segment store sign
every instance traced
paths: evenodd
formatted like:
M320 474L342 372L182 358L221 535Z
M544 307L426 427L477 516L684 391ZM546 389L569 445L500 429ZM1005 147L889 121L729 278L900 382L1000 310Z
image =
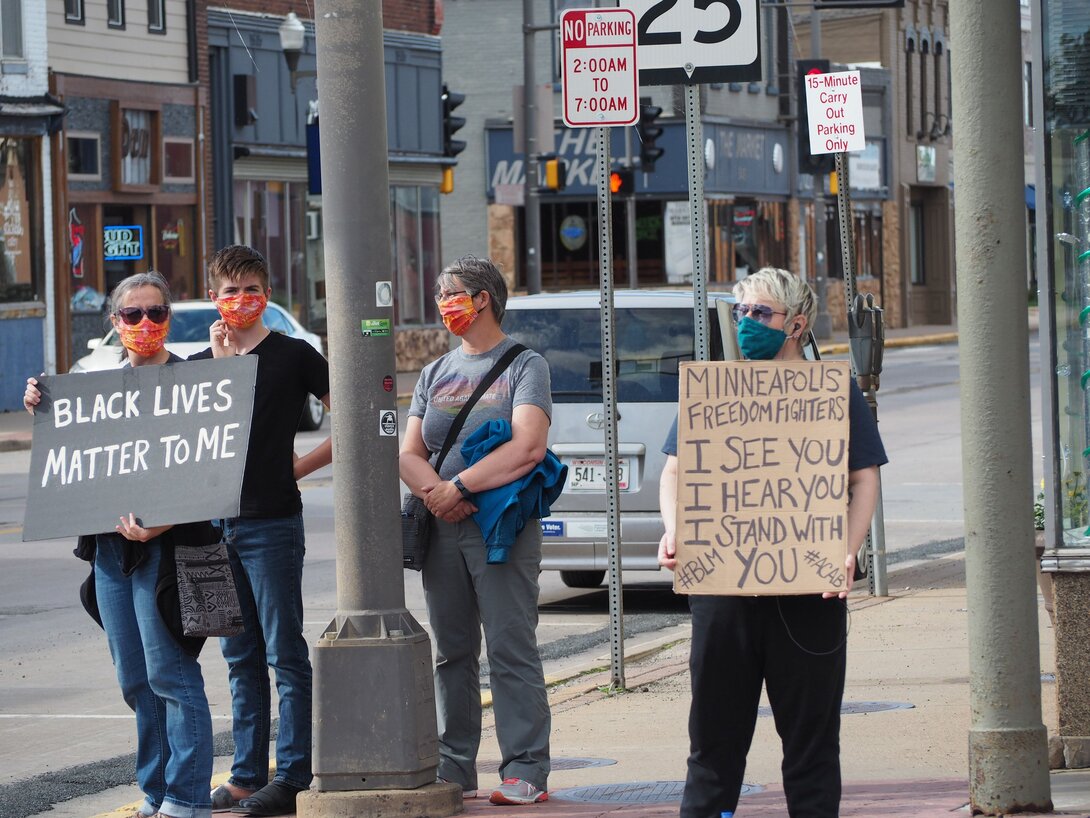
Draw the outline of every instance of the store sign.
M121 162L121 184L126 185L148 185L153 183L151 172L152 146L151 111L123 109L121 113L121 127L119 151Z
M936 158L937 154L934 146L930 146L918 145L916 149L917 181L933 183L936 179Z
M137 260L144 257L144 247L143 228L139 225L131 226L112 226L104 228L103 234L104 256L105 260Z
M69 210L69 239L71 271L74 278L84 278L84 263L85 227L80 221L74 207Z

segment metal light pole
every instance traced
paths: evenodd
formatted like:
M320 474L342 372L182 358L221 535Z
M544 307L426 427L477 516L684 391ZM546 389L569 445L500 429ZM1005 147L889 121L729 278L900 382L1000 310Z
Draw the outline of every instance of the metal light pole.
M986 3L951 2L953 108L958 114L954 180L957 197L955 220L961 396L970 677L969 786L972 813L993 814L1051 810L1046 731L1042 723L1036 589L1034 572L1028 338L1024 280L1025 249L1020 78L1020 26L1017 8L999 10Z
M537 137L537 95L535 71L536 51L534 41L536 30L533 20L534 0L523 0L523 60L525 159L525 194L524 198L526 234L526 281L528 293L533 294L540 293L542 288L540 252L541 242L539 183L537 159L538 152Z
M820 340L826 340L832 338L832 321L828 309L828 262L825 205L824 198L825 175L816 173L811 176L813 183L813 194L815 246L815 265L814 276L818 310L813 330L815 337ZM811 59L821 59L821 27L819 10L815 7L810 14ZM798 103L801 107L806 104L805 99L800 99ZM806 134L799 134L798 139L808 138Z
M397 414L395 394L384 389L382 378L395 372L394 337L363 337L361 319L392 319L390 235L381 0L316 0L317 67L321 77L321 147L325 254L335 469L334 496L337 554L337 613L314 649L314 768L316 789L300 794L297 813L302 817L378 814L389 794L373 790L418 789L397 795L419 815L451 815L462 810L459 786L435 783L438 752L429 636L406 610L400 548Z

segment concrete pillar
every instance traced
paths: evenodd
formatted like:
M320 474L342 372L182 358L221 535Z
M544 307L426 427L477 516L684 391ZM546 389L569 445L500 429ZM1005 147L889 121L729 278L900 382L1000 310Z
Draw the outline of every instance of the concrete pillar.
M1046 731L1042 722L1033 539L1028 334L1022 261L1025 253L1020 72L1020 26L1017 6L999 9L988 3L954 0L951 8L956 211L955 218L960 354L967 591L969 608L970 687L969 777L972 812L995 814L1051 810Z
M335 463L334 502L337 554L337 613L314 649L313 766L316 788L298 797L299 818L327 816L451 815L462 810L459 786L435 783L438 754L430 647L427 634L405 608L399 513L397 412L395 392L384 389L383 378L396 372L393 335L364 337L361 320L385 319L393 323L382 9L381 0L316 0L315 11L320 107L324 232Z

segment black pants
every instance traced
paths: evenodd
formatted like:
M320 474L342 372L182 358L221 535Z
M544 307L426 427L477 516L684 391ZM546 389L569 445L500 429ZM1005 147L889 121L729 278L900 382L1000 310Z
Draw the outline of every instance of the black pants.
M691 747L680 818L718 818L723 810L736 810L764 681L783 748L782 781L791 818L837 818L841 791L839 752L840 709L844 686L846 661L845 627L846 607L844 601L813 596L750 597L691 596L693 634L690 661L692 696L689 725Z

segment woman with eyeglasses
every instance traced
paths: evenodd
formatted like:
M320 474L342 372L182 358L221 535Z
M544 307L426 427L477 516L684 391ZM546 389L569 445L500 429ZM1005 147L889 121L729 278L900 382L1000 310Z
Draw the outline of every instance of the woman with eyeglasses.
M680 812L681 818L702 818L736 810L763 683L766 688L783 749L783 784L790 817L837 818L841 793L839 750L840 710L846 671L846 598L856 574L857 554L866 537L877 502L879 466L888 462L874 417L858 385L850 385L849 424L846 590L836 593L755 597L691 595L692 633L690 664L692 697L689 720L690 746L687 777ZM816 314L816 295L805 281L783 269L764 268L735 284L733 312L739 349L746 360L804 361L803 351ZM676 569L677 424L676 418L662 450L668 456L660 481L660 506L665 529L659 548L659 565Z
M210 784L213 757L211 717L198 656L205 640L182 635L177 595L165 592L174 576L174 542L196 545L217 541L218 533L209 522L144 528L131 510L111 532L81 537L76 555L92 562L92 573L80 593L86 608L105 631L124 701L135 711L137 732L136 777L145 799L131 818L207 818L211 817ZM164 348L170 325L170 291L166 280L157 271L132 275L118 284L110 298L110 319L121 340L127 367L173 364L182 360ZM35 378L29 378L24 396L24 407L32 414L42 398Z
M537 520L530 520L517 535L505 563L488 565L488 546L473 515L488 499L481 493L509 485L532 472L545 458L551 411L550 371L545 360L533 350L520 351L473 405L465 423L436 472L435 464L458 413L485 377L516 343L501 330L508 295L503 275L490 260L466 256L445 268L436 282L436 300L445 326L462 344L423 369L413 395L399 458L401 478L435 516L422 579L437 655L435 678L440 752L439 779L461 785L464 798L475 798L478 787L476 761L481 735L479 668L482 624L485 633L501 763L499 769L501 783L489 792L493 804L530 804L548 799L550 714L536 635L542 532ZM478 427L500 419L510 424L511 438L481 459L467 465L461 445Z

